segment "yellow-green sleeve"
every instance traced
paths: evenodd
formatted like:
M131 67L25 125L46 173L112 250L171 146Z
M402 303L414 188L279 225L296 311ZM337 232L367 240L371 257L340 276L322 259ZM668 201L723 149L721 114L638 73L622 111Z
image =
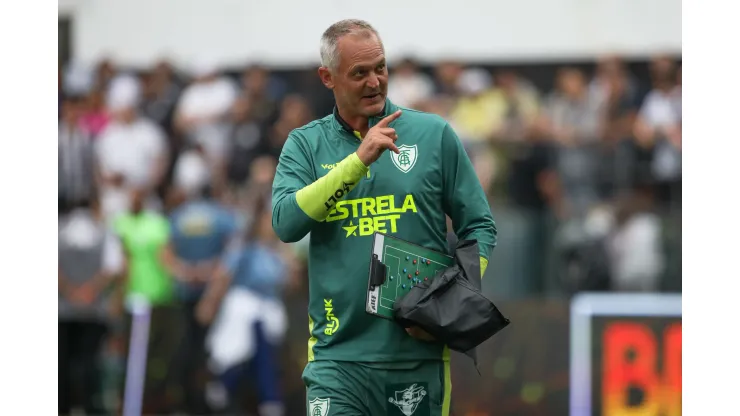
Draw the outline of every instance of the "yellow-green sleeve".
M369 170L354 152L341 161L325 176L317 179L314 173L312 155L304 138L294 131L288 138L281 152L272 189L272 222L273 228L280 239L285 242L297 242L307 235L315 224L325 219L334 207L337 201L344 199Z
M296 196L296 200L298 205L308 216L317 221L321 221L325 219L338 201L344 198L346 194L350 192L368 171L368 167L363 164L356 153L353 152L342 161L335 166L327 175L297 191Z

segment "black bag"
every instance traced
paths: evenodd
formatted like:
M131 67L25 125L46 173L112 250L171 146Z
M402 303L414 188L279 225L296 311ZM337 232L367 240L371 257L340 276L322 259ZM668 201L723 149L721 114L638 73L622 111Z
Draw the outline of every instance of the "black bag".
M416 326L426 331L438 341L444 343L452 349L463 353L473 359L477 367L476 347L509 325L509 319L505 318L492 301L481 293L481 277L478 245L476 240L463 240L458 243L455 253L456 264L438 272L435 278L415 286L402 298L397 300L394 305L394 319L406 328Z

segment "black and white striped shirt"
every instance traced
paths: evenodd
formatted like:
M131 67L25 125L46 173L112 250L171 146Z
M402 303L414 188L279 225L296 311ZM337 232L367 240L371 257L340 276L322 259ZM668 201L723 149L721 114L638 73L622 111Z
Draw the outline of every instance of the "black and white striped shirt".
M93 156L94 158L93 139L91 135L83 131L76 126L71 126L63 121L59 125L58 147L59 167L59 192L66 203L74 204L85 200L92 195L94 184Z

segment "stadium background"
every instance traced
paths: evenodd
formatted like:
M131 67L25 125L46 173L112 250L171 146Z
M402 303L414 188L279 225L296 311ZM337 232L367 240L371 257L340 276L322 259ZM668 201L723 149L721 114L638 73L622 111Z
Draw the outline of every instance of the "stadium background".
M223 130L215 129L229 147L240 124L256 125L259 149L222 151L224 166L206 161L208 179L215 185L224 204L239 211L249 223L254 201L267 184L282 142L290 130L331 111L332 97L315 76L320 32L335 20L347 17L366 18L381 31L391 65L391 99L444 116L459 129L491 202L500 237L482 287L514 323L479 349L481 378L464 358L453 363L453 410L456 415L562 415L569 413L571 350L570 306L574 295L585 291L681 293L681 173L680 162L681 14L679 1L523 1L513 5L503 1L419 2L376 2L372 11L342 2L268 4L247 1L183 1L59 2L60 128L85 120L105 120L107 90L116 76L133 76L140 81L139 113L157 122L165 133L170 156L166 177L156 187L154 206L165 214L177 204L176 187L185 186L191 152L186 133L175 127L173 119L177 103L197 72L211 67L231 81L238 97L236 106L248 104L250 117L225 120ZM285 251L293 275L283 295L290 323L279 354L287 415L303 414L305 394L300 375L305 363L307 332L304 240ZM146 388L162 388L146 398L144 408L153 413L168 413L182 398L182 389L167 376L183 365L174 353L184 313L174 301L152 326L152 339L168 341L152 351L147 363L155 381ZM125 359L121 326L125 311L111 317L111 330L100 354L105 380L97 395L113 413L118 407ZM667 415L680 414L680 400L649 383L625 387L625 403L594 410L594 414L621 414L615 408L655 406ZM638 321L654 335L652 347L659 356L651 381L667 386L663 336L673 320L666 322ZM59 221L75 209L77 178L63 171L60 162ZM256 410L255 382L244 385L244 405ZM105 128L83 127L93 141ZM68 153L60 134L60 160ZM399 71L403 58L416 62ZM594 356L603 357L602 346L596 346ZM644 126L658 127L652 136Z

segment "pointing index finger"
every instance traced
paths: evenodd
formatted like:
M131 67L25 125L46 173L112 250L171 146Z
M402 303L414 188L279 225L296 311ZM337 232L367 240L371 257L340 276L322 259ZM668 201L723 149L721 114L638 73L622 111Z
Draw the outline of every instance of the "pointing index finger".
M386 127L390 124L389 123L397 119L402 114L401 110L397 110L397 111L390 115L380 120L376 126L382 127Z

